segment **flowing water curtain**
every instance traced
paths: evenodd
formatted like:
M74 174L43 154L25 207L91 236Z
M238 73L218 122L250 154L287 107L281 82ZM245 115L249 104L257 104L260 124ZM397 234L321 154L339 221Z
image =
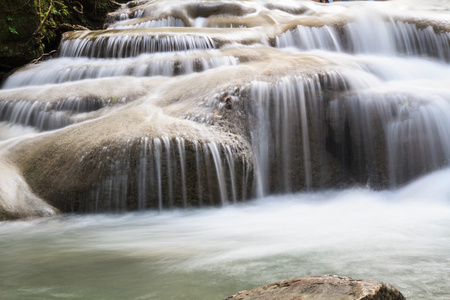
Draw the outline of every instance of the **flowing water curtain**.
M81 113L86 113L94 111L106 106L110 100L106 99L100 99L93 97L69 97L56 102L23 101L12 101L14 100L0 102L0 121L6 121L10 123L26 126L30 126L43 131L58 129L77 122L76 116Z
M324 102L318 76L304 77L285 77L274 83L255 81L252 85L251 97L253 101L249 109L253 122L251 137L258 170L258 190L260 195L276 192L290 192L324 186L328 180L325 147L319 144L326 139L323 125L325 117L323 108Z
M211 50L207 52L203 51L195 51L189 54L167 54L163 53L153 54L142 54L136 57L119 59L65 58L67 57L50 60L16 73L9 77L3 85L3 88L13 88L32 85L54 84L89 79L126 76L141 77L166 76L169 77L203 71L223 66L235 65L239 64L239 59L233 56L227 55L222 55L218 50Z
M411 95L406 99L402 94L393 98L397 103L395 118L386 128L386 136L388 148L389 166L389 178L392 186L400 184L448 165L450 161L450 103L441 95L435 95L426 99L414 99L415 97Z
M95 171L96 175L92 190L84 201L70 204L73 211L123 211L133 209L168 209L178 207L197 207L205 205L222 206L244 200L251 194L247 181L251 180L251 165L237 153L232 146L218 144L214 142L200 143L187 141L180 137L172 138L162 136L153 139L145 137L135 141L129 141L125 147L120 150L105 146L98 154L88 153L83 157L82 161L93 156L98 158L99 162Z
M169 16L170 17L155 20L141 21L137 23L131 24L127 24L130 22L117 22L113 24L109 25L107 29L129 29L146 28L150 28L173 27L185 27L184 23L181 19ZM128 20L130 19L125 19Z
M395 187L410 181L422 175L448 165L450 156L449 138L450 134L449 128L450 106L445 91L430 91L426 98L421 95L413 95L402 87L396 90L387 92L382 91L378 92L373 89L363 90L355 90L346 95L342 94L332 100L329 107L329 120L333 144L344 139L348 145L341 152L342 157L347 157L347 163L353 174L359 177L358 182L368 182L377 187Z
M294 28L285 32L276 38L276 46L281 48L288 47L296 47L304 51L317 49L340 52L391 55L400 55L404 54L414 56L434 57L442 61L450 61L450 54L448 50L450 47L450 33L443 30L438 27L435 28L431 25L424 27L420 27L412 22L402 21L391 19L385 22L382 18L372 17L366 20L360 19L345 24L313 26L299 25Z
M401 90L396 93L373 92L370 79L358 83L355 77L373 76L357 71L346 74L331 72L318 76L308 77L286 77L274 83L262 82L252 82L252 103L249 109L253 124L251 133L252 145L256 158L258 195L264 195L276 192L288 192L359 183L379 187L395 187L410 181L421 175L448 165L450 154L449 140L450 134L450 105L443 94L430 95L430 99L423 99Z
M171 52L202 49L215 49L215 42L208 36L183 35L179 34L168 35L164 33L160 35L152 33L133 31L127 34L109 34L107 30L103 36L92 35L91 37L88 33L79 34L73 33L64 37L60 46L59 53L60 57L79 57L102 58L115 58L134 57L144 53Z
M345 92L350 88L346 78L341 74L334 72L324 74L292 77L285 77L274 83L262 82L254 82L252 86L252 93L251 97L255 103L249 108L253 124L251 136L257 167L257 178L259 196L276 192L292 192L337 186L354 180L355 175L351 168L347 152L351 141L344 135L335 140L332 136L333 131L343 124L331 121L330 115L333 105L334 93ZM342 128L336 130L341 133Z

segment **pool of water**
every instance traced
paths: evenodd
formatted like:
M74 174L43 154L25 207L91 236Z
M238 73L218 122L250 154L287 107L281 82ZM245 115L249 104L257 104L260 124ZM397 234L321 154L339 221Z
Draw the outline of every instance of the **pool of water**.
M445 170L432 174L397 191L372 191L365 188L274 196L242 204L225 207L158 212L152 211L119 215L68 215L52 218L0 223L0 299L221 299L238 291L293 277L327 274L337 274L360 278L369 278L391 283L409 299L450 299L450 261L450 189L448 182L450 171Z

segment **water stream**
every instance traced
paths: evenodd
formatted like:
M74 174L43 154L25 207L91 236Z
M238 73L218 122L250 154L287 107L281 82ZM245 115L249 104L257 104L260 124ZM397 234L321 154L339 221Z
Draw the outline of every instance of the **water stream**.
M450 168L450 0L341 1L329 5L306 0L276 2L260 1L164 1L132 1L108 16L104 30L65 33L56 58L20 69L6 80L0 91L0 220L30 217L21 221L0 222L0 299L220 299L241 290L292 277L333 274L390 282L409 299L450 299Z
M408 299L449 299L448 283L450 279L450 213L448 177L448 169L432 175L401 190L377 192L361 188L348 190L275 196L224 208L167 211L162 213L150 212L109 215L68 216L32 221L0 224L0 265L1 299L220 299L241 290L292 277L339 273L356 278L369 278L389 282L402 291Z

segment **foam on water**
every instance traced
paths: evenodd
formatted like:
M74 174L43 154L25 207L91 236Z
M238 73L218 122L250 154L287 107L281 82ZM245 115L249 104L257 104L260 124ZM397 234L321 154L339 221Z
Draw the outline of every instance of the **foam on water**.
M351 189L344 191L328 191L269 197L248 203L217 209L181 210L120 215L74 216L33 221L0 224L0 253L1 281L7 285L2 291L11 298L38 296L42 287L48 288L51 293L67 293L83 298L89 293L90 297L110 297L119 292L122 298L135 299L153 293L155 299L167 299L184 295L183 299L207 299L224 297L238 290L290 277L334 273L362 278L368 277L389 282L401 290L408 299L447 299L449 295L446 284L450 278L450 262L447 255L450 250L450 187L446 184L450 171L446 169L432 174L397 191L376 192L366 189ZM59 278L57 270L65 271L65 278ZM132 281L127 277L131 274L138 274ZM24 281L34 277L33 283ZM170 282L170 287L163 282Z
M134 58L114 59L60 58L47 61L16 73L8 78L1 88L6 89L32 85L39 85L59 83L89 79L126 76L140 77L163 76L173 76L193 73L202 71L227 65L237 65L240 60L232 56L221 55L219 51L200 51L189 54L184 53L176 55L159 54L149 55L144 54Z
M142 28L146 28L169 27L184 27L185 25L182 20L172 17L167 17L169 18L165 18L157 20L142 21L137 23L135 22L131 22L127 21L127 22L122 21L109 26L107 29L121 29Z
M32 133L36 133L36 130L32 128L19 125L13 125L9 124L6 122L0 122L0 143L7 140L20 136L25 135Z

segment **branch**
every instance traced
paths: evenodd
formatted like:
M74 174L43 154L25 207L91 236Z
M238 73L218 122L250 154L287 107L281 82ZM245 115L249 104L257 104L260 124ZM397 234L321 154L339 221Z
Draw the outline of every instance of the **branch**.
M75 6L73 6L73 9L80 14L83 14L84 8L83 6L80 2L76 1L75 0L74 4L78 4L79 5L81 9L80 10Z
M53 50L48 53L45 53L40 56L40 57L35 59L30 62L34 64L35 64L41 60L44 56L49 56L54 54L58 51L57 50Z
M53 0L51 0L51 2L48 10L45 17L44 18L41 22L40 24L33 34L32 34L33 36L39 33L41 30L45 22L48 18L50 14L51 10L53 6Z

